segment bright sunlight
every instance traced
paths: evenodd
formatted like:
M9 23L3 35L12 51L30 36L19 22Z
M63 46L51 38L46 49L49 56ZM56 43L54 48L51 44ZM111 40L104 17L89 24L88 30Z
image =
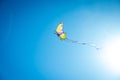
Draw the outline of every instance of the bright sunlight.
M105 43L103 49L102 48L101 58L107 70L108 70L113 74L120 74L120 37L112 37L114 38L107 40L109 41Z

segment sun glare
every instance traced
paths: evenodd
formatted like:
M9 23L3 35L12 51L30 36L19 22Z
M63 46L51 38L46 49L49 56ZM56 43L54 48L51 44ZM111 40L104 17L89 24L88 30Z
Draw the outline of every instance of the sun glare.
M107 70L108 70L112 73L115 74L119 74L120 76L120 37L115 37L111 39L109 39L109 41L105 43L103 49L102 48L101 58Z

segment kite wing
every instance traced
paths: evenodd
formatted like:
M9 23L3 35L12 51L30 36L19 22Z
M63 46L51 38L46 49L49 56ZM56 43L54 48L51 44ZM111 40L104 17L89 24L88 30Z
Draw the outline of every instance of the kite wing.
M63 23L62 23L58 24L58 25L56 29L56 33L58 33L59 34L63 32Z

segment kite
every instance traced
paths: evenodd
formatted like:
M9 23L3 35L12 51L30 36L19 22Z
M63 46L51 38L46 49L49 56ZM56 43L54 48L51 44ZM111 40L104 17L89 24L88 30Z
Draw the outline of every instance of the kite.
M62 22L58 24L56 30L55 29L55 33L60 39L61 40L66 40L72 43L78 43L76 44L86 45L96 48L97 50L101 49L98 47L93 43L81 42L72 40L72 39L67 38L67 36L63 29L64 24L62 23L64 22Z
M58 37L62 40L65 40L67 38L66 34L63 30L63 23L62 23L58 24L58 25L56 29L56 33Z

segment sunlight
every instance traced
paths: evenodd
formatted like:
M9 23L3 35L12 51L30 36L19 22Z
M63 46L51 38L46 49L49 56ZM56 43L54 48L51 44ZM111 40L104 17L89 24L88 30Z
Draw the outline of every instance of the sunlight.
M120 37L113 37L113 38L109 40L109 41L105 43L103 48L102 51L101 58L107 70L108 70L113 74L120 74Z

